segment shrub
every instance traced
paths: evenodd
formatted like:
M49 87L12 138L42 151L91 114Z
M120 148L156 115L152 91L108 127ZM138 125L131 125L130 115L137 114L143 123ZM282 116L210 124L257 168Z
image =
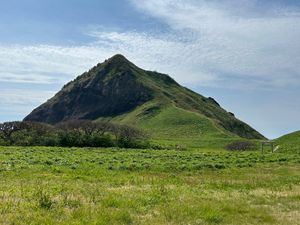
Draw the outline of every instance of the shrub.
M132 148L145 149L150 147L151 146L149 142L147 140L137 139L128 139L122 138L120 139L119 139L117 143L118 147L123 148Z
M13 134L14 134L19 131L23 129L24 129L24 123L17 121L12 121L14 122L10 122L0 123L0 137L2 138L4 142L6 142L10 145L12 145L14 143L14 139L12 138Z
M225 150L234 151L240 151L255 150L257 146L252 142L246 141L235 141L237 142L233 142L229 144L225 147L227 149Z
M112 139L110 135L104 135L98 136L100 135L94 135L92 138L92 147L112 147L116 146L115 142Z
M32 146L50 146L73 147L112 147L135 148L144 148L149 147L148 136L141 130L131 126L114 124L106 122L99 122L84 120L72 120L57 124L54 126L47 124L35 122L8 122L0 124L0 145Z
M79 138L75 133L71 132L59 132L58 140L59 146L66 147L74 147L79 145Z

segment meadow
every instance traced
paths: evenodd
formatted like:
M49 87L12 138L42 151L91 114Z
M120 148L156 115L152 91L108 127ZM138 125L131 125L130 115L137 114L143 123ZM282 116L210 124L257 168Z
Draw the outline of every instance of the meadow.
M154 224L230 224L234 225L243 224L274 224L295 225L300 224L300 158L299 149L288 151L267 152L263 155L260 151L238 152L231 152L220 149L154 150L149 149L87 148L32 147L0 147L0 224L30 224L34 225L47 224Z

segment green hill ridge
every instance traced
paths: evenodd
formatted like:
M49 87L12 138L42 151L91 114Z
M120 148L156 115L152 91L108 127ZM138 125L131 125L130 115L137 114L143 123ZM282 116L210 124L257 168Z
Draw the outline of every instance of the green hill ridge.
M287 151L300 151L300 131L298 131L288 134L285 135L275 140L276 144L279 145L280 149Z
M82 119L108 121L119 123L135 125L144 129L152 135L154 139L169 140L195 140L237 138L260 139L264 138L262 135L245 123L236 118L233 114L225 110L211 97L207 98L180 85L168 75L141 69L129 61L123 56L118 54L94 67L67 84L52 98L37 108L24 119L26 121L33 121L44 122L54 124L63 121L74 119Z

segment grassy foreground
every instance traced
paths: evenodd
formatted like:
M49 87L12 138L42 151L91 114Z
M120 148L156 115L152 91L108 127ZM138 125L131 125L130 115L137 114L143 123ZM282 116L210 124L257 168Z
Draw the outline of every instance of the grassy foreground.
M225 224L277 224L292 225L299 224L300 218L300 152L280 152L262 154L258 152L250 152L236 153L217 150L137 150L70 148L23 147L0 147L0 224L100 224Z

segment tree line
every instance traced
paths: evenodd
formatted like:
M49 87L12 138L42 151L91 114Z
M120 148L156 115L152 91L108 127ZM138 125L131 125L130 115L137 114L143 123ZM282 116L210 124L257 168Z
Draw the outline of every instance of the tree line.
M149 147L148 135L142 130L132 126L109 123L110 122L100 122L84 120L70 120L53 125L37 122L19 121L0 123L0 144L3 145L30 146L50 146L73 147L112 147L135 148Z

